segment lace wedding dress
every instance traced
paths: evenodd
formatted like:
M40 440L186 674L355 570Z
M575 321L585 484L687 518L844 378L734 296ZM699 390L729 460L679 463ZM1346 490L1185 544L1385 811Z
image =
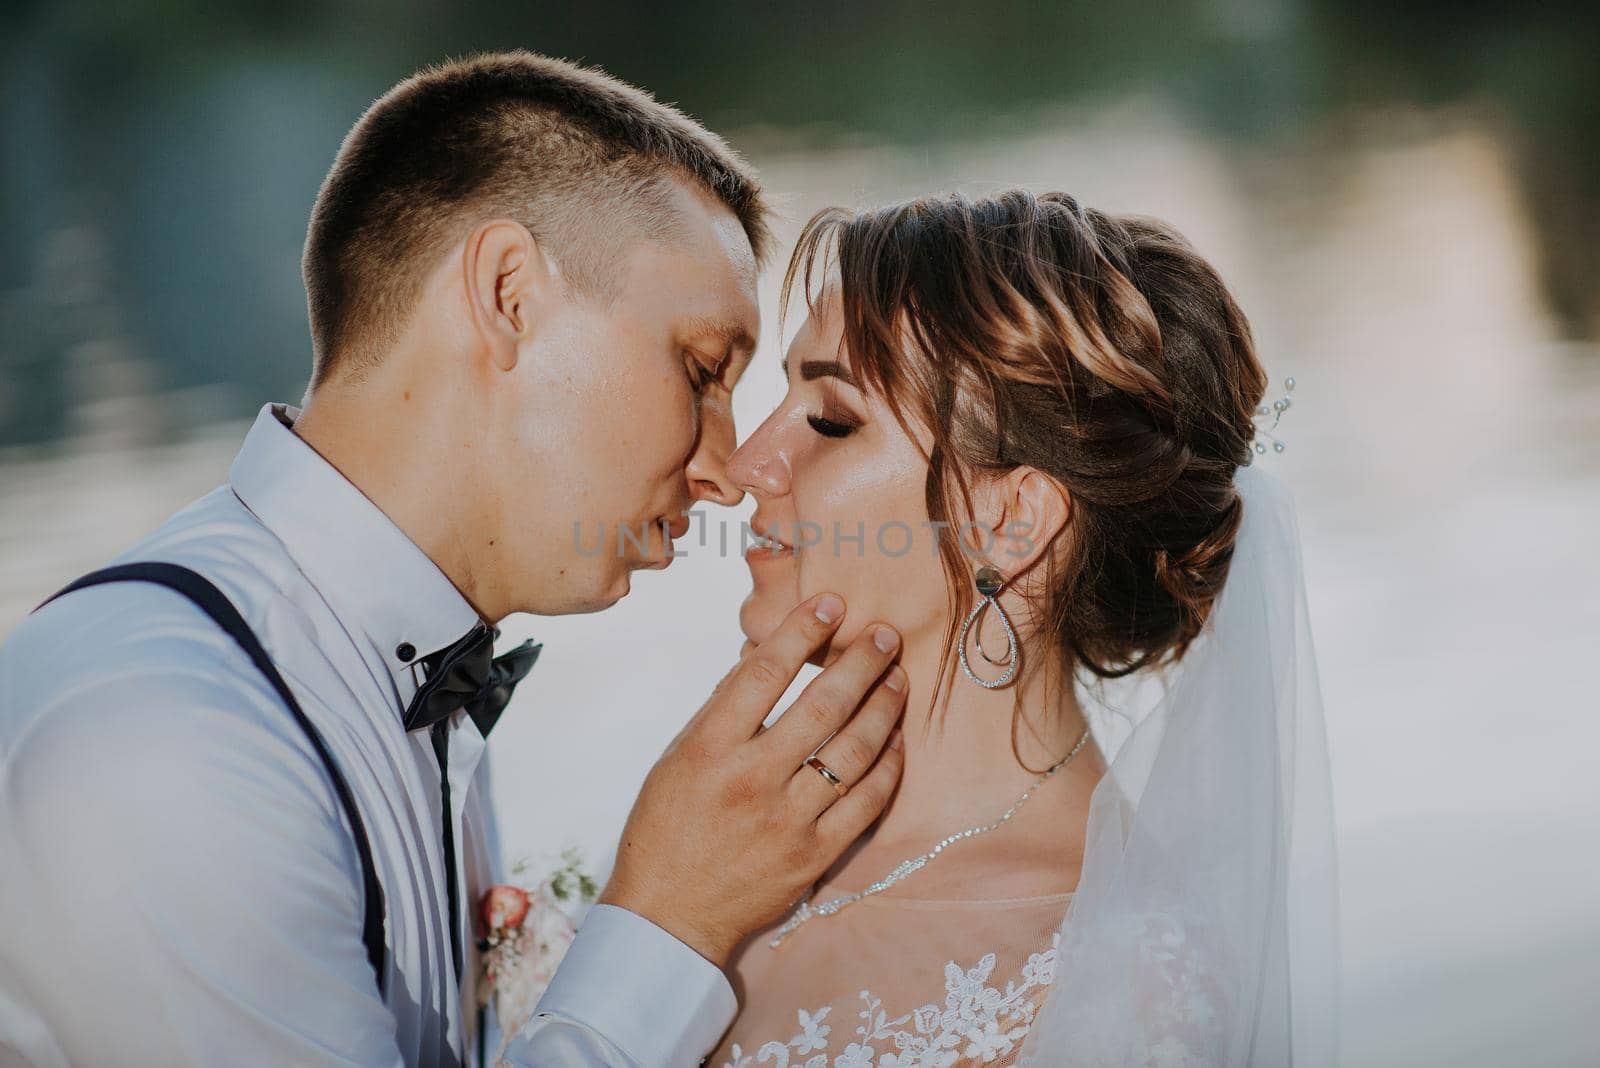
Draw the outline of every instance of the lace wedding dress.
M717 1068L893 1068L1012 1064L1056 974L1058 929L1072 894L980 901L945 901L875 896L795 931L775 950L763 935L746 949L736 974L746 1009L709 1063ZM953 848L946 862L955 861L960 851Z

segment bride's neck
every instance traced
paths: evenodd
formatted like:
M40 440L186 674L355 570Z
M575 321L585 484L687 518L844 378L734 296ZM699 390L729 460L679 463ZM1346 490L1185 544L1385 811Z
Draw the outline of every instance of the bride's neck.
M957 666L936 707L933 702L943 635L910 636L900 661L910 681L903 727L905 766L900 787L872 837L883 842L934 840L965 828L994 820L1045 770L1066 757L1085 729L1085 718L1069 680L1043 671L1028 673L1019 669L1017 682L992 690L975 685ZM1104 769L1092 740L1054 779L1096 779ZM1030 799L1030 806L1044 807L1043 789L1040 802ZM978 660L975 671L988 667Z

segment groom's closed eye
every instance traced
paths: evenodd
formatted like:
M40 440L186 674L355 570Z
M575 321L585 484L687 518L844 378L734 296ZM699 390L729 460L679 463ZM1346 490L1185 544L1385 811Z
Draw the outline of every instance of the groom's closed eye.
M727 355L717 359L709 358L691 349L684 352L685 363L692 390L697 396L701 395L708 386L718 381L728 362Z
M709 316L697 316L687 320L679 332L680 342L685 351L696 355L698 359L714 368L713 377L740 370L755 350L756 342L746 327L736 321ZM738 373L731 373L727 384L730 389Z

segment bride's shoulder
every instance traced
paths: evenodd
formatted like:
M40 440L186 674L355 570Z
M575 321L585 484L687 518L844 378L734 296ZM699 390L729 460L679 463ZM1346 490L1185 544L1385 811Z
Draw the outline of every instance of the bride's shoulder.
M960 881L968 884L968 888L990 899L1023 899L1060 896L1073 892L1078 885L1082 864L1082 854L1057 840L1052 842L1016 842L968 843L977 846L963 872L952 871L952 883Z

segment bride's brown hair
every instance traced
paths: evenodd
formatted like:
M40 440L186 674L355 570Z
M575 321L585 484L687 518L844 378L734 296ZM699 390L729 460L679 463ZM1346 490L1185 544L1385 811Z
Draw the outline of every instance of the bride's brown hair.
M1104 215L1061 193L1010 192L975 200L959 195L930 197L865 212L826 209L808 221L785 276L784 308L798 277L811 303L813 267L837 261L844 320L844 344L862 388L884 398L902 428L916 440L908 415L933 435L925 491L930 520L952 522L953 487L971 515L970 477L1029 465L1060 483L1072 501L1069 523L1044 556L1045 580L1030 609L1043 634L1053 635L1064 666L1107 679L1178 659L1198 634L1226 577L1244 507L1232 476L1250 458L1254 411L1267 386L1245 317L1215 270L1174 229L1152 218ZM960 620L973 602L973 562L962 550L958 525L941 529L940 554L956 607L939 676L944 680Z

